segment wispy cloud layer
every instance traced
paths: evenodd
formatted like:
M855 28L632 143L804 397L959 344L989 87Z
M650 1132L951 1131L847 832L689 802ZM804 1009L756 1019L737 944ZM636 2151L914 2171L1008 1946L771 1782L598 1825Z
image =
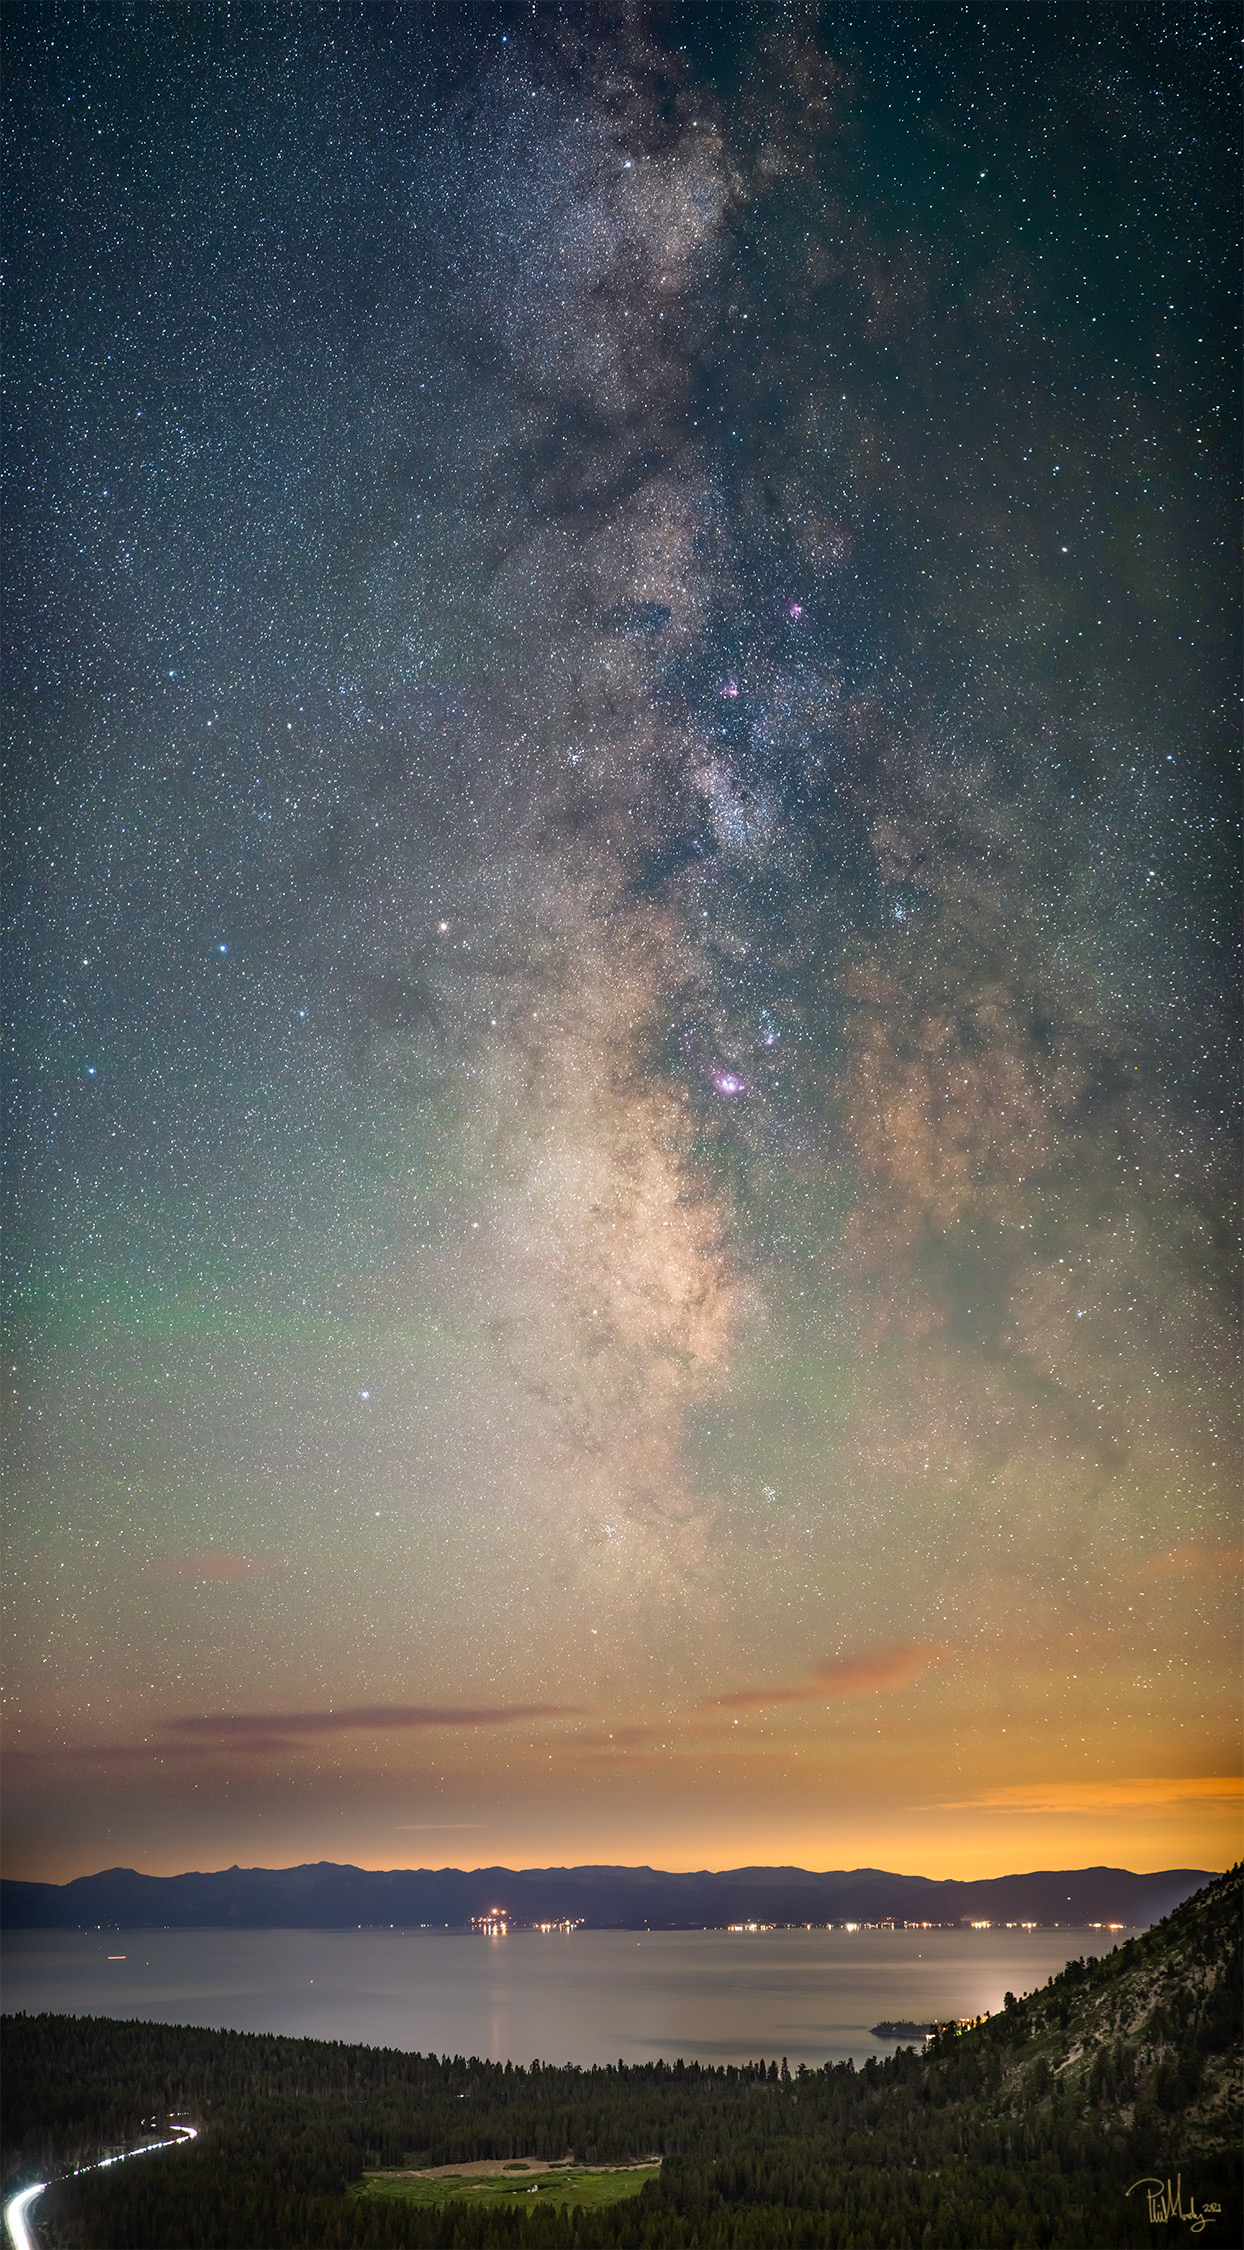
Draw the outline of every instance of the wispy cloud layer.
M1160 1807L1182 1802L1222 1801L1244 1796L1244 1779L1234 1776L1160 1777L1103 1780L1030 1782L982 1790L970 1798L941 1802L934 1810L987 1810L1091 1814L1148 1806Z
M846 1659L828 1660L794 1683L745 1687L709 1700L704 1707L737 1710L780 1704L806 1703L894 1691L907 1685L937 1662L943 1651L935 1644L893 1643Z
M584 1716L580 1707L546 1704L507 1706L435 1706L383 1705L286 1712L189 1715L166 1721L161 1733L140 1744L103 1743L55 1746L43 1751L12 1749L5 1760L11 1767L38 1768L60 1760L119 1763L212 1756L223 1752L262 1753L283 1752L336 1735L449 1728L462 1729L503 1727L518 1723Z
M1244 1544L1222 1544L1184 1543L1164 1554L1153 1557L1137 1569L1135 1575L1138 1582L1154 1582L1181 1575L1227 1576L1239 1573L1244 1567Z
M501 1726L529 1720L582 1716L580 1707L548 1704L503 1706L372 1705L323 1710L238 1714L221 1713L185 1717L167 1722L170 1734L236 1745L374 1731Z
M209 1549L201 1552L158 1558L147 1565L143 1575L150 1579L192 1583L206 1581L227 1583L245 1581L260 1576L269 1565L258 1559L247 1555Z

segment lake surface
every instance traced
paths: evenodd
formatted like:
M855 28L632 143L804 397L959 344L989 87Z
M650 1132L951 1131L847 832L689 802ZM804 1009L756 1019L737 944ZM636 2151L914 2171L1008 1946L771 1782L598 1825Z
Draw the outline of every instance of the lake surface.
M685 2057L715 2063L787 2056L792 2067L891 2052L895 2043L872 2038L868 2027L881 2019L933 2020L999 2010L1007 1988L1019 1994L1041 1985L1073 1955L1108 1952L1116 1940L1102 1931L858 1931L513 1933L497 1938L433 1931L14 1931L4 1936L0 1959L4 2009L92 2014L307 2036L502 2060L590 2063Z

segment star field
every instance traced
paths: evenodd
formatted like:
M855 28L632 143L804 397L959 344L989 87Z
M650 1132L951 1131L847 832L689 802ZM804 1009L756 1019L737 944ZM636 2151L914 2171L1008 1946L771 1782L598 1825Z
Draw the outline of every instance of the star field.
M8 1734L11 1873L335 1858L382 1866L471 1846L482 1861L882 1864L963 1876L1037 1864L1221 1865L1232 1853L1239 1633L1235 867L1238 853L1238 85L1226 11L518 9L200 10L68 23L32 7L9 23L10 944Z

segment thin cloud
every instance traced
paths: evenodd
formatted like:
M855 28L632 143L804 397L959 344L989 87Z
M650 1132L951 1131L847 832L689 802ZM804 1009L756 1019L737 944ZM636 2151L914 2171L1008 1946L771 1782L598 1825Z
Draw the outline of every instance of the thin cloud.
M149 1579L182 1582L240 1582L259 1576L268 1566L262 1561L249 1556L210 1549L202 1552L158 1558L147 1565L143 1575Z
M1090 1780L1021 1783L983 1790L967 1799L940 1802L923 1810L986 1810L1093 1814L1115 1810L1189 1802L1228 1801L1244 1796L1244 1778L1228 1776L1163 1777L1127 1777L1113 1781Z
M581 1707L539 1704L522 1706L431 1706L377 1705L328 1710L257 1713L221 1713L189 1716L165 1722L167 1734L246 1748L354 1732L500 1726L527 1721L584 1716Z
M1139 1567L1133 1575L1138 1583L1159 1581L1169 1577L1183 1575L1226 1575L1239 1572L1244 1566L1244 1545L1209 1545L1190 1543L1179 1546L1165 1554L1154 1557Z
M168 1754L197 1756L204 1754L200 1745L189 1745L184 1752L181 1745L148 1743L138 1745L107 1743L72 1745L55 1744L41 1750L8 1747L4 1753L4 1767L10 1773L37 1772L52 1764L68 1761L125 1764L148 1762Z
M797 1704L891 1692L909 1684L939 1661L943 1651L935 1644L891 1644L851 1658L827 1661L793 1683L745 1687L708 1700L701 1708L729 1710L756 1709L775 1704Z
M579 1707L540 1704L527 1706L470 1707L412 1706L363 1706L334 1711L192 1715L164 1721L162 1733L140 1744L106 1743L50 1746L43 1750L11 1749L4 1760L10 1768L31 1770L66 1761L126 1764L175 1759L210 1759L230 1750L254 1755L287 1753L301 1743L341 1733L496 1726L585 1715Z
M599 1749L623 1748L646 1745L653 1742L674 1741L677 1730L671 1720L663 1727L656 1724L621 1725L610 1731L603 1731L596 1735L576 1736L574 1746L575 1750L590 1753Z

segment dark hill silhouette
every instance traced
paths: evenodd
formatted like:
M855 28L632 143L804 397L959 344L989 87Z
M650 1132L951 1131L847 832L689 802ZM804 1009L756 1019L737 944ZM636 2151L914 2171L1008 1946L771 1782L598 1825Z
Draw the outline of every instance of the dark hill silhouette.
M1210 1879L1207 1871L1178 1869L1146 1874L1102 1867L1017 1874L975 1882L940 1881L867 1868L823 1873L792 1867L751 1867L718 1872L672 1873L650 1868L605 1866L512 1870L508 1868L370 1871L323 1861L287 1869L240 1868L157 1877L119 1867L57 1885L6 1880L0 1887L0 1917L6 1927L318 1927L462 1925L493 1907L503 1907L515 1923L572 1918L593 1927L700 1927L749 1920L792 1922L911 1920L952 1923L968 1918L1080 1926L1114 1922L1137 1928L1160 1919Z

